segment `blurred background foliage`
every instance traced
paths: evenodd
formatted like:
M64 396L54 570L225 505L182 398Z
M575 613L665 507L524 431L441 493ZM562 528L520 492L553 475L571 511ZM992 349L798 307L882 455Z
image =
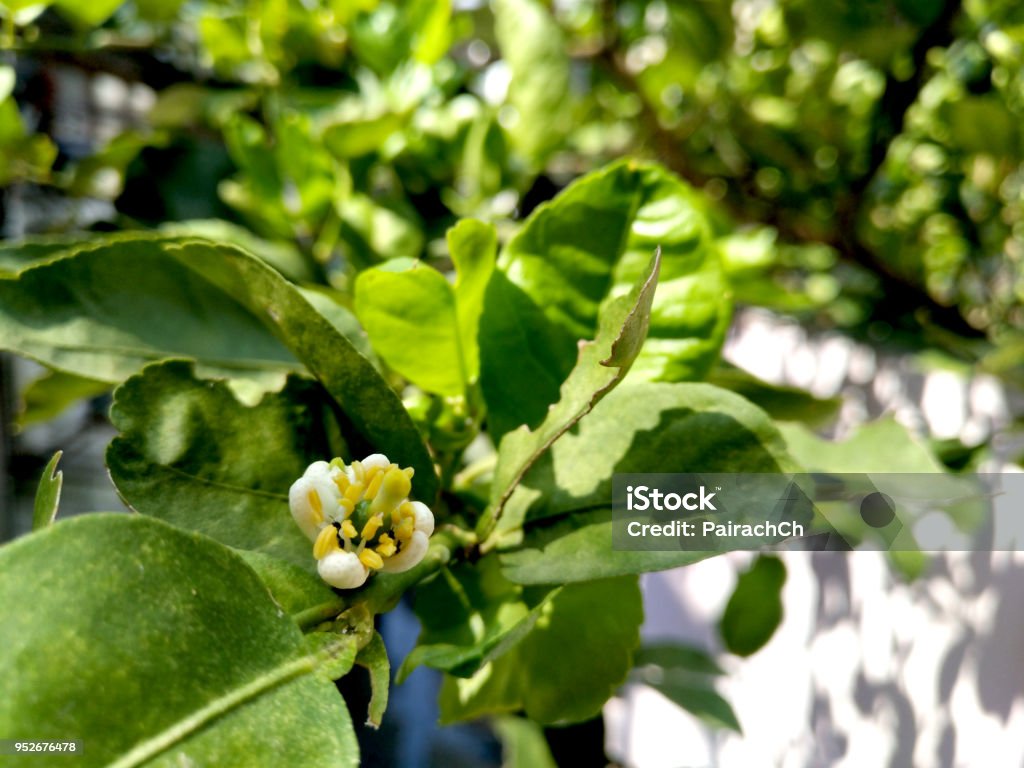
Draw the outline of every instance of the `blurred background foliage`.
M332 286L346 302L357 271L397 256L444 260L444 230L461 216L491 220L503 231L577 176L623 154L653 158L701 189L713 218L736 301L772 308L879 342L937 345L955 357L1012 376L1024 356L1024 146L1018 125L1024 104L1024 9L1010 0L734 0L603 2L597 0L460 2L348 0L92 0L1 0L5 54L0 74L0 178L12 191L30 184L53 197L107 202L87 215L49 216L30 230L170 228L243 241L294 279ZM61 135L56 106L70 88L91 88L94 102L126 101L121 120L83 141ZM89 81L66 82L69 67L88 74Z

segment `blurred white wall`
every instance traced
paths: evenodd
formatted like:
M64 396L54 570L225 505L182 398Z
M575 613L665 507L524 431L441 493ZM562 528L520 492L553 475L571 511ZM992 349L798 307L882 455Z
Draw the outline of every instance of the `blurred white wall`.
M1024 553L958 552L936 555L926 575L910 583L891 571L884 552L785 552L784 621L768 645L747 660L725 655L721 692L732 702L744 734L712 730L647 686L630 685L605 708L609 753L628 768L815 766L954 766L995 768L1024 766ZM829 435L841 438L859 423L887 412L919 433L976 443L999 431L1020 408L1018 394L1007 394L993 378L917 369L911 358L887 356L838 336L810 337L795 323L755 309L740 315L725 351L726 359L773 383L807 387L818 396L844 395L844 408ZM735 552L680 569L644 576L645 640L678 639L717 653L722 649L714 630L738 576L754 555ZM1011 471L1004 458L1020 454L1022 445L996 440L995 458L984 471Z

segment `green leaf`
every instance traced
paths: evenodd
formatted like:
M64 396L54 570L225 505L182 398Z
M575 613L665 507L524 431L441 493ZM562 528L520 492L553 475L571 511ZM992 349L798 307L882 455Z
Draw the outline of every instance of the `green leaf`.
M320 380L368 446L387 454L392 461L415 469L414 488L421 499L432 500L438 485L432 461L401 401L367 359L280 274L256 258L235 247L190 240L182 241L126 236L69 254L7 278L0 273L0 337L6 347L55 367L99 380L119 382L152 360L173 357L195 357L200 375L245 377L265 388L280 388L287 372L298 368L295 356Z
M174 356L196 358L202 375L248 377L270 388L280 386L287 371L300 367L288 349L250 312L187 267L168 257L165 243L148 236L123 236L62 251L61 259L47 244L29 251L45 261L11 276L0 274L0 342L6 348L72 374L117 384L151 361Z
M595 715L624 680L632 664L632 654L639 641L639 627L643 619L641 594L636 576L569 585L547 602L540 618L529 634L507 653L486 665L469 679L445 677L440 696L441 721L445 723L494 713L524 710L528 717L543 724L581 721Z
M697 648L671 643L662 643L639 648L634 656L635 668L631 676L634 681L643 683L653 688L682 708L693 714L712 727L742 731L730 703L716 691L710 677L724 674L717 663L705 652Z
M418 666L423 665L442 670L459 677L469 677L486 664L502 655L532 629L543 611L543 607L554 593L545 588L523 588L509 582L501 575L496 557L488 556L473 564L459 563L441 571L437 577L418 586L415 592L414 607L423 627L416 646L402 663L397 678L400 683Z
M100 25L104 22L123 4L125 0L90 0L90 2L83 2L79 0L53 0L53 5L61 11L63 15L75 22L87 27L95 27Z
M782 621L783 611L781 592L786 579L786 567L778 557L767 555L760 555L746 572L740 576L719 623L719 631L727 649L732 653L742 656L750 656L766 644Z
M502 344L502 356L487 356L481 380L488 406L499 427L507 423L537 425L554 399L550 385L539 387L533 397L507 401L499 382L510 376L521 382L516 367L551 367L553 376L571 367L572 348L563 339L593 339L603 305L628 292L639 280L655 248L661 247L662 262L658 293L652 307L648 339L632 370L634 378L674 381L702 379L716 362L731 316L730 293L702 202L694 191L659 166L625 160L574 182L552 201L538 208L500 254L499 268L522 294L515 308L517 316L525 315L519 307L527 300L535 306L526 331L510 338L498 338L514 320L490 319L486 315L513 311L489 296L482 329L489 331L481 345ZM536 350L535 335L555 337ZM550 357L561 358L552 366Z
M523 424L535 426L542 421L550 404L558 401L560 386L572 370L578 351L576 342L568 332L548 321L541 310L526 293L512 282L500 271L494 271L485 294L484 311L480 321L480 384L487 404L489 433L496 440Z
M740 733L742 729L730 703L711 686L693 682L681 682L664 680L658 683L646 681L649 685L674 703L697 717L711 727L728 729Z
M580 345L578 363L561 387L561 398L538 427L531 431L526 425L506 435L499 446L498 461L492 486L492 504L488 514L481 521L478 531L483 539L489 535L523 476L536 461L563 435L591 411L599 401L613 389L629 371L646 337L661 261L660 252L656 251L631 293L608 304L602 313L596 340Z
M33 521L32 530L39 530L53 524L58 510L63 480L63 472L56 469L63 452L57 451L46 466L40 479L34 502Z
M86 747L78 754L61 756L62 766L165 766L191 764L257 768L289 764L315 766L357 765L358 749L346 708L333 685L317 673L337 647L310 654L299 631L268 597L265 587L235 554L206 538L178 530L149 518L119 514L91 514L67 520L0 549L0 709L0 733L30 734L37 739L81 739Z
M551 754L542 728L536 723L522 717L502 716L493 719L491 724L503 748L503 760L502 764L504 768L558 768Z
M234 245L252 254L268 264L290 280L304 282L314 282L322 279L320 269L312 260L292 244L279 241L268 241L253 234L250 230L230 222L217 219L194 219L192 220L167 222L161 225L160 231L172 237L181 238L189 237L200 238L224 244Z
M355 158L379 150L386 140L403 126L405 119L401 114L386 113L372 117L351 118L335 121L325 128L323 135L324 146L340 158Z
M703 472L775 472L796 470L778 431L764 412L738 396L709 385L640 382L621 385L599 403L574 431L559 440L532 466L511 495L498 529L501 536L498 546L505 576L520 584L564 583L669 568L694 562L716 553L687 551L633 552L611 550L611 518L612 480L614 473Z
M416 15L417 27L413 34L411 51L414 60L427 64L434 64L444 56L450 46L452 33L451 22L452 9L450 0L421 0L413 5L412 14Z
M378 729L387 707L390 683L390 664L384 642L379 633L374 632L369 643L360 650L355 662L368 670L370 676L371 692L367 724Z
M818 398L803 390L797 388L770 384L761 380L741 369L727 365L720 365L708 378L708 382L739 394L765 410L774 419L784 421L799 421L813 426L824 423L836 416L842 403L841 397Z
M779 427L794 458L811 471L823 471L837 473L941 473L946 470L925 444L917 439L903 426L889 416L859 427L844 441L825 441L800 424L786 424Z
M0 273L13 273L50 259L62 257L70 250L82 247L91 240L88 235L47 235L0 242Z
M302 630L309 630L324 622L335 619L347 606L346 601L341 597L315 573L273 556L250 550L236 550L251 569L256 572L269 591L273 599L292 619Z
M57 371L49 371L33 381L22 391L22 408L18 414L16 422L19 428L49 420L59 415L72 405L84 399L91 399L110 392L111 384Z
M311 545L292 520L287 497L289 487L313 461L337 455L339 437L330 433L326 426L333 417L329 402L316 383L290 376L282 392L267 394L253 407L241 404L226 383L198 380L187 361L170 361L148 367L116 390L110 420L122 433L108 446L106 461L113 481L122 497L138 511L204 534L234 548L265 553L311 571L315 569Z
M399 373L428 392L454 397L465 392L471 378L461 346L453 289L443 275L428 265L403 259L390 261L380 267L360 272L355 285L355 309L369 336L373 347L387 363Z
M507 102L514 110L515 122L507 131L509 140L530 162L538 170L548 155L559 146L571 127L571 103L569 98L570 64L561 30L544 4L535 0L497 0L493 5L495 38L511 73Z
M456 271L456 280L454 286L458 332L466 367L472 381L476 381L479 376L480 360L478 333L488 285L495 267L497 248L497 234L494 226L472 219L463 219L447 231L446 236L449 252Z
M723 671L716 661L707 653L701 649L676 643L665 642L644 645L636 651L634 658L635 667L652 666L670 670L706 675L722 675Z
M355 309L370 337L374 348L389 365L406 378L428 392L448 396L462 396L479 377L478 327L487 285L494 266L497 236L492 226L466 219L448 232L449 247L457 275L454 287L440 272L425 264L399 258L360 273L355 283Z

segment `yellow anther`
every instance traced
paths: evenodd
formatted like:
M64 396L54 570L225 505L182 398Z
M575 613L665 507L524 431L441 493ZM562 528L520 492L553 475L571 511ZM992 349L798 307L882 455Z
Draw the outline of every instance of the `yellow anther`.
M366 540L372 539L379 529L384 524L380 516L372 516L365 524L361 533L361 537Z
M385 474L380 488L370 507L370 511L375 514L390 511L407 497L411 489L411 483L409 477L403 470L396 468L390 468Z
M354 505L360 501L365 487L362 482L356 482L351 484L345 493L345 498L352 502Z
M353 524L350 519L345 519L341 525L341 534L347 538L352 539L357 536L357 532Z
M396 545L393 539L387 534L381 534L378 545L375 550L383 557L389 557L397 551Z
M343 512L343 517L347 517L352 514L355 504L354 502L346 498L342 498L339 502L339 505Z
M348 477L343 472L337 474L334 478L335 483L341 493L344 494L348 488L350 484Z
M405 518L399 525L393 528L396 538L402 541L410 539L415 529L414 519L409 518Z
M313 521L316 525L320 525L324 521L322 503L319 494L315 489L311 489L306 496L313 514Z
M365 482L365 470L361 462L357 461L353 461L349 466L352 471L355 478L356 482Z
M381 556L372 550L368 549L363 549L358 556L362 564L368 568L377 570L383 567L383 560Z
M380 471L380 468L375 467L370 470L373 475L374 476L370 479L363 497L368 500L373 500L376 496L382 484L385 473Z
M402 470L403 472L410 481L414 478L415 471L413 467L409 467Z
M337 539L337 531L333 526L329 525L323 528L318 535L313 548L314 557L318 560L322 559L331 553L340 549Z

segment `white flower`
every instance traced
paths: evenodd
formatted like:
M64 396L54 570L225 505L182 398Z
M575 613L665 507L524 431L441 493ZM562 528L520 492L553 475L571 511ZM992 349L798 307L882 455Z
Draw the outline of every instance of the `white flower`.
M400 469L381 454L373 454L365 459L346 465L339 460L313 462L289 490L289 504L294 519L305 535L314 542L313 553L318 562L318 572L325 582L339 589L354 589L364 584L371 572L378 570L395 573L410 569L422 560L427 551L434 524L433 513L424 503L408 500L413 469Z

